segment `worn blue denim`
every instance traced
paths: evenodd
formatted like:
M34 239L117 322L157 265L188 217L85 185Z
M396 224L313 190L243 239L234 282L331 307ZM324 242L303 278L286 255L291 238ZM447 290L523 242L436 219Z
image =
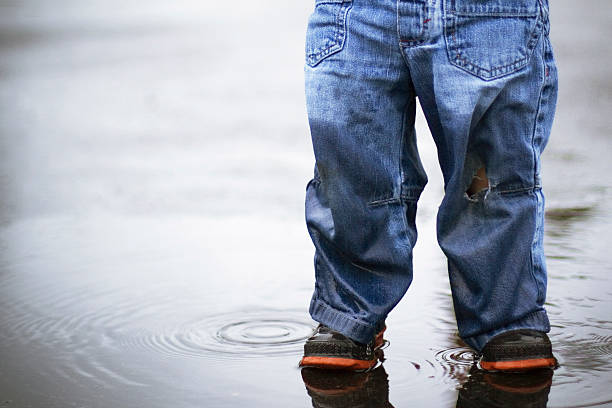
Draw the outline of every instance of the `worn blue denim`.
M436 143L446 191L437 216L437 239L446 257L459 333L466 343L478 351L496 334L521 327L549 332L549 321L544 308L547 282L543 242L544 202L540 177L540 157L550 133L557 98L557 74L549 38L548 4L546 0L316 0L307 29L305 77L308 115L316 163L314 175L306 190L306 221L315 249L316 284L309 311L314 319L358 341L367 343L408 289L413 277L412 252L417 236L415 224L417 201L427 181L417 150L414 126L417 97ZM467 193L477 171L484 167L489 185L475 195Z

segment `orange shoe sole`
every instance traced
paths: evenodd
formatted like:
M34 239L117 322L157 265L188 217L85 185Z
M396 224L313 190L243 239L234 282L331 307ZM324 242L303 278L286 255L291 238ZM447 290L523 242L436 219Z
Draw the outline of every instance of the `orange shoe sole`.
M493 362L487 361L481 361L480 364L481 368L488 371L522 371L543 368L550 368L555 367L557 363L555 358L541 358L537 359L531 359L508 361L497 361Z
M370 360L361 360L344 358L313 356L305 356L300 362L300 366L305 367L314 367L326 369L349 370L366 370L371 368L376 365L378 359Z

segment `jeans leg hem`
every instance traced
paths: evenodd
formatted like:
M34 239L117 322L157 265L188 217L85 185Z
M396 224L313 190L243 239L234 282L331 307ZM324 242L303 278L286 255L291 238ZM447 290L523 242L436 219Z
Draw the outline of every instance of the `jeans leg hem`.
M507 331L522 329L530 329L540 331L546 333L550 331L550 325L548 317L544 310L540 310L529 314L518 320L504 326L485 333L469 337L464 337L463 339L466 343L477 351L480 352L489 341L494 337Z
M366 344L372 340L376 331L376 326L362 322L331 307L319 299L312 299L310 306L310 316L316 321L325 325L358 342Z

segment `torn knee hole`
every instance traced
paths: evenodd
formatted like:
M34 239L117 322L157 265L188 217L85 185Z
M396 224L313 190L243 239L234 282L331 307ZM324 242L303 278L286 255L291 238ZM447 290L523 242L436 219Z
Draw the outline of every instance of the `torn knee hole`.
M473 198L480 192L489 188L489 181L487 177L485 168L482 167L477 170L472 179L472 182L466 192L469 198Z

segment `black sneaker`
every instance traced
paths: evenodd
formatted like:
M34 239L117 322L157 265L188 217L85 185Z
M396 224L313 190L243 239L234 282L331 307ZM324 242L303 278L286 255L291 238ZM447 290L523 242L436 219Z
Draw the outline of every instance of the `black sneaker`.
M307 340L304 346L304 355L300 362L300 367L314 367L328 369L353 370L366 370L375 366L378 360L377 351L384 343L383 335L385 328L380 331L369 344L363 344L355 341L331 329L324 325L320 324L313 335Z
M481 368L488 371L523 371L542 368L553 368L557 366L557 361L552 353L552 345L546 333L528 329L521 329L503 333L492 338L485 346L482 351L482 358L479 363Z

